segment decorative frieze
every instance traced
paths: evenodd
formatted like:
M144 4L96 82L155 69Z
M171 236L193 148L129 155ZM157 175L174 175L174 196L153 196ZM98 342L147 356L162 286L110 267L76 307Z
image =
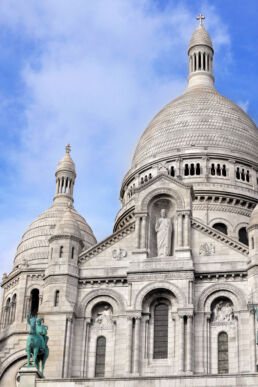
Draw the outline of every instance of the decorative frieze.
M195 273L195 280L198 281L206 281L210 282L215 280L215 281L223 279L223 280L238 281L247 280L247 272L232 272L222 273L215 272L213 273Z
M138 281L143 282L141 281L158 280L167 280L171 279L178 280L193 280L194 278L194 273L190 271L182 272L177 272L157 273L143 273L139 274L133 273L135 274L128 274L128 281L130 282L134 282Z
M79 280L79 286L80 288L93 287L104 285L109 286L123 286L127 284L127 279L123 277L110 277L108 278L82 279Z

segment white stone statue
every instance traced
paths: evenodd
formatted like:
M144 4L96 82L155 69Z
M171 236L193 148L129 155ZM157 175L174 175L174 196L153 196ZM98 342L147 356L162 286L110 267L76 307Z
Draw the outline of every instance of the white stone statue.
M112 313L111 308L110 308L107 306L105 306L103 311L99 313L98 312L98 317L96 318L96 322L100 324L110 323L112 320Z
M162 256L169 256L171 252L171 248L172 228L172 220L166 216L166 211L165 209L161 209L161 217L157 219L155 227L155 230L157 234L157 253L159 257Z
M229 302L221 301L215 306L214 310L214 314L213 321L218 322L222 322L227 321L229 322L233 320L234 316L233 311L233 307L231 303Z

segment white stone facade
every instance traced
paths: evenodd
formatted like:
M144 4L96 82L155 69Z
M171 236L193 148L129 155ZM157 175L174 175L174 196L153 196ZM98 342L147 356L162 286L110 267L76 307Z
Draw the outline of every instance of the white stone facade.
M170 103L152 120L139 141L131 168L123 180L120 196L122 206L116 218L113 234L98 244L92 231L84 219L73 207L73 190L76 174L69 146L56 171L56 191L53 205L35 220L25 233L17 249L13 271L2 279L0 350L1 386L15 387L18 369L26 362L26 310L42 316L48 328L50 354L46 364L45 379L37 379L34 385L43 387L102 386L257 386L258 382L258 346L255 339L258 326L253 308L258 306L258 198L257 183L258 160L257 155L258 135L256 125L239 107L219 94L214 87L212 69L213 49L210 37L201 24L194 33L189 46L189 84L185 94ZM169 237L166 256L157 252L157 221L163 209L172 226L164 241Z

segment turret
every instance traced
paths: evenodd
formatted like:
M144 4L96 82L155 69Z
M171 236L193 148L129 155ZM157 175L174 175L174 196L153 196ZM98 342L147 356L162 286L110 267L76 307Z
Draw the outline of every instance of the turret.
M57 169L55 174L56 178L56 191L54 201L62 201L73 202L73 190L76 176L75 165L70 155L71 148L69 143L66 147L66 152L64 156L58 164Z
M202 85L203 86L212 86L213 88L214 80L213 73L212 69L214 52L211 40L209 35L202 23L202 21L205 17L201 14L196 18L201 21L199 25L194 32L192 36L190 41L188 50L189 62L189 67L188 88Z

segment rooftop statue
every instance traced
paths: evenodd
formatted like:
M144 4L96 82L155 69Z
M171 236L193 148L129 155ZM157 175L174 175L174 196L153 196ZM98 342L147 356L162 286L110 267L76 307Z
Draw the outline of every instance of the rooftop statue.
M34 316L30 316L28 311L27 314L27 322L30 326L29 336L26 343L27 361L27 367L31 366L30 365L30 360L32 355L33 359L32 365L37 367L39 371L39 366L41 361L41 370L42 374L43 374L46 361L48 357L49 353L49 349L47 345L48 339L47 333L48 327L42 324L43 319L38 317L38 319Z

